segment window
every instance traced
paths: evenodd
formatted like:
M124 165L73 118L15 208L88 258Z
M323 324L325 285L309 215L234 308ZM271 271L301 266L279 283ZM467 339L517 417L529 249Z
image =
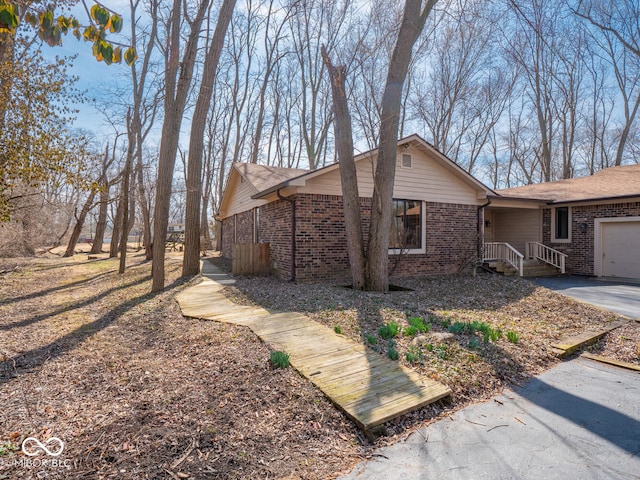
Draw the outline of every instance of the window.
M401 164L403 168L411 168L412 166L412 158L410 154L402 154L402 159Z
M561 242L570 242L570 212L569 207L556 207L554 210L554 225L553 236L552 241Z
M390 249L405 250L422 249L422 202L414 200L393 200L392 215L392 222L390 240Z

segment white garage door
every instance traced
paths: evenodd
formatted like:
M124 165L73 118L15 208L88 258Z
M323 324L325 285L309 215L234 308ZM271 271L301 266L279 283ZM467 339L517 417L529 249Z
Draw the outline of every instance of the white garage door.
M602 275L605 276L631 278L640 278L640 221L631 221L629 222L609 222L601 224L602 230Z

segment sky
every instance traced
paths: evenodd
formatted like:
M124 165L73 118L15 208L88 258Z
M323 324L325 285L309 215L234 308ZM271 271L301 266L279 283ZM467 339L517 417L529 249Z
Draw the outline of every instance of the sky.
M69 73L78 77L77 89L84 92L91 99L98 97L109 98L106 94L110 89L115 88L124 76L128 75L129 68L125 63L108 65L103 62L99 62L92 54L92 43L81 40L79 41L71 34L62 37L62 46L42 48L45 56L53 60L57 56L77 56ZM74 127L94 131L99 138L113 133L112 127L108 125L103 114L95 108L94 103L90 101L86 103L74 106L80 110L74 123ZM116 0L102 3L107 7L118 12L124 19L123 33L129 31L130 25L130 20L127 16L129 9L128 1ZM84 25L88 24L88 17L84 7L80 4L72 9L72 14ZM114 40L119 40L125 43L126 39L124 35L113 36Z

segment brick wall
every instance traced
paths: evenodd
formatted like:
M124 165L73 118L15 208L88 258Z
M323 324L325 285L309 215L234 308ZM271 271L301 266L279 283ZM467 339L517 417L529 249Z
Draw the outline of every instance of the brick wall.
M253 243L253 211L249 210L229 217L222 220L222 256L228 259L232 258L232 247L234 243Z
M426 254L407 254L403 255L393 275L446 274L456 273L467 264L473 265L476 261L477 249L477 207L472 205L465 205L434 203L426 202ZM390 271L396 260L398 256L390 256Z
M289 279L291 275L291 211L292 207L290 203L286 201L279 200L260 207L258 232L260 242L270 242L271 273L282 279Z
M351 277L343 218L341 197L321 195L300 195L296 197L297 213L297 260L296 279L302 282L350 283ZM389 255L389 270L395 269L394 276L430 274L448 274L457 272L465 263L475 262L477 247L477 207L465 205L426 203L426 254L414 254ZM371 211L371 199L361 198L364 238L368 236L368 227Z
M324 283L349 284L351 279L341 196L304 194L291 197L296 205L296 281L303 283ZM477 207L465 205L426 203L424 213L426 217L426 254L415 254L389 255L389 270L396 276L428 274L448 274L457 272L461 267L470 262L475 262L477 230ZM282 279L289 279L291 275L291 206L289 202L279 200L260 207L259 220L259 241L270 242L271 273ZM253 241L253 212L246 212L223 220L223 244L222 255L230 259L235 221L238 243ZM371 198L361 198L361 208L363 223L363 234L366 240L371 210Z
M296 195L296 281L307 283L340 283L347 284L351 282L351 277L343 212L342 196L320 195ZM361 198L361 210L364 224L368 225L370 214L371 199ZM368 228L363 225L365 238L368 233Z
M551 243L552 221L552 209L543 209L543 243L568 255L567 262L567 272L582 275L594 275L594 244L595 218L604 218L640 216L640 202L629 202L606 205L571 206L571 243Z

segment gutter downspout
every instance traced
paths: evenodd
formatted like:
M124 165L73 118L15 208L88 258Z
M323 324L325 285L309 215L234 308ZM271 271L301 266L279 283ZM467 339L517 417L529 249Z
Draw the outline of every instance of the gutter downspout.
M295 201L287 197L282 196L280 192L281 188L276 191L277 196L280 200L285 201L291 204L291 276L287 282L295 282L296 276L296 243L295 239L296 225L296 205Z
M477 245L477 254L478 256L477 265L481 265L482 261L484 246L484 238L483 231L484 233L483 215L483 211L485 207L489 206L492 202L491 198L487 197L487 202L484 204L477 207L477 232L478 236Z

